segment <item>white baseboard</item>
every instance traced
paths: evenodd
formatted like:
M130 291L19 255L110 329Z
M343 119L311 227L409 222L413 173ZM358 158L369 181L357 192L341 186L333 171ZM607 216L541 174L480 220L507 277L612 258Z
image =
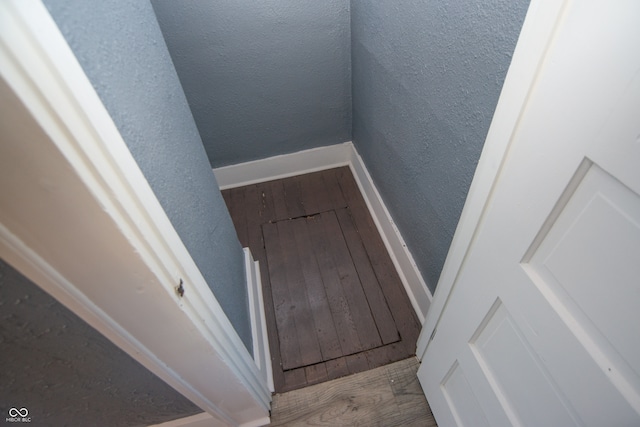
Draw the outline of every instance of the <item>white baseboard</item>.
M351 170L370 211L386 247L398 273L421 324L423 323L432 300L432 296L402 236L378 191L362 159L352 144L351 160L349 164Z
M245 265L250 312L250 317L252 333L253 354L255 362L264 379L268 385L269 390L273 393L275 391L267 331L266 318L265 314L259 262L254 260L249 248L244 248L245 258Z
M339 144L311 149L289 154L276 156L249 162L217 168L213 170L221 190L304 174L336 167L348 165L351 142Z
M420 322L424 321L431 302L432 296L407 246L368 172L365 165L351 141L340 144L312 149L214 169L215 174L221 189L233 188L342 166L349 166L364 198L380 234L395 266Z

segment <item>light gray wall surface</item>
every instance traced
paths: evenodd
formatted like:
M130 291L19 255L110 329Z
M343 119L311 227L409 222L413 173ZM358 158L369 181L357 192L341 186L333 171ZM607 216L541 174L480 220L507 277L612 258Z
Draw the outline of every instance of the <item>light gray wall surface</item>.
M351 0L353 115L353 139L411 251L430 289L434 291L464 203L528 6L528 0L448 1L407 0L400 3L381 0Z
M6 263L0 259L0 411L4 420L10 408L27 408L33 426L143 426L168 421L202 412L201 410L121 350Z
M351 139L351 90L349 8L349 0L282 0L266 2L240 2L232 0L178 2L171 0L152 0L154 8L212 166L219 167L330 144L342 143Z
M114 121L125 141L172 223L237 332L250 351L252 343L243 253L232 222L210 166L186 99L165 44L152 7L148 0L44 0L46 5Z

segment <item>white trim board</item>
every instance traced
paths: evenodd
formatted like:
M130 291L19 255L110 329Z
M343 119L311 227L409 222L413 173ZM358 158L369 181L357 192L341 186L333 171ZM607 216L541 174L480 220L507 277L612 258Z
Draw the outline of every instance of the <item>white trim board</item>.
M259 262L254 260L249 248L244 248L245 260L245 269L247 280L247 286L252 334L252 339L254 358L256 364L269 388L272 393L275 391L270 353L268 339L266 317L264 307L264 303Z
M363 161L352 142L312 149L214 169L218 183L225 189L238 187L343 166L349 166L364 198L379 232L389 253L420 322L424 322L432 296L406 244L377 189Z
M0 229L0 256L155 374L211 415L213 425L258 425L268 420L271 396L266 382L205 281L136 163L108 113L44 5L38 1L0 1L0 100L3 141L0 148ZM177 293L179 282L184 287L184 295Z
M214 172L219 186L221 190L304 174L336 167L348 165L351 149L348 143L339 144L305 150L290 154L280 155L248 162L216 168Z

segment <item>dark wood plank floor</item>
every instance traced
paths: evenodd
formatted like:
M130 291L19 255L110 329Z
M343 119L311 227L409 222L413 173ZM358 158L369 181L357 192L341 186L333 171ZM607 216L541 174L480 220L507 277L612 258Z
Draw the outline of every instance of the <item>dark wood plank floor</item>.
M250 247L255 259L260 262L268 331L276 392L284 392L385 365L413 355L419 331L419 324L401 282L348 167L344 167L222 191L242 245Z

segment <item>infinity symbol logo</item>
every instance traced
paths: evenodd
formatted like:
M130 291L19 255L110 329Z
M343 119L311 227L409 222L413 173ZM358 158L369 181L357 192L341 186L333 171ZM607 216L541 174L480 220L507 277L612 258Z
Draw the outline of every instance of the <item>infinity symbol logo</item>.
M28 414L28 409L24 407L20 409L16 409L15 407L9 409L8 413L10 417L18 417L18 416L22 417L26 417Z

